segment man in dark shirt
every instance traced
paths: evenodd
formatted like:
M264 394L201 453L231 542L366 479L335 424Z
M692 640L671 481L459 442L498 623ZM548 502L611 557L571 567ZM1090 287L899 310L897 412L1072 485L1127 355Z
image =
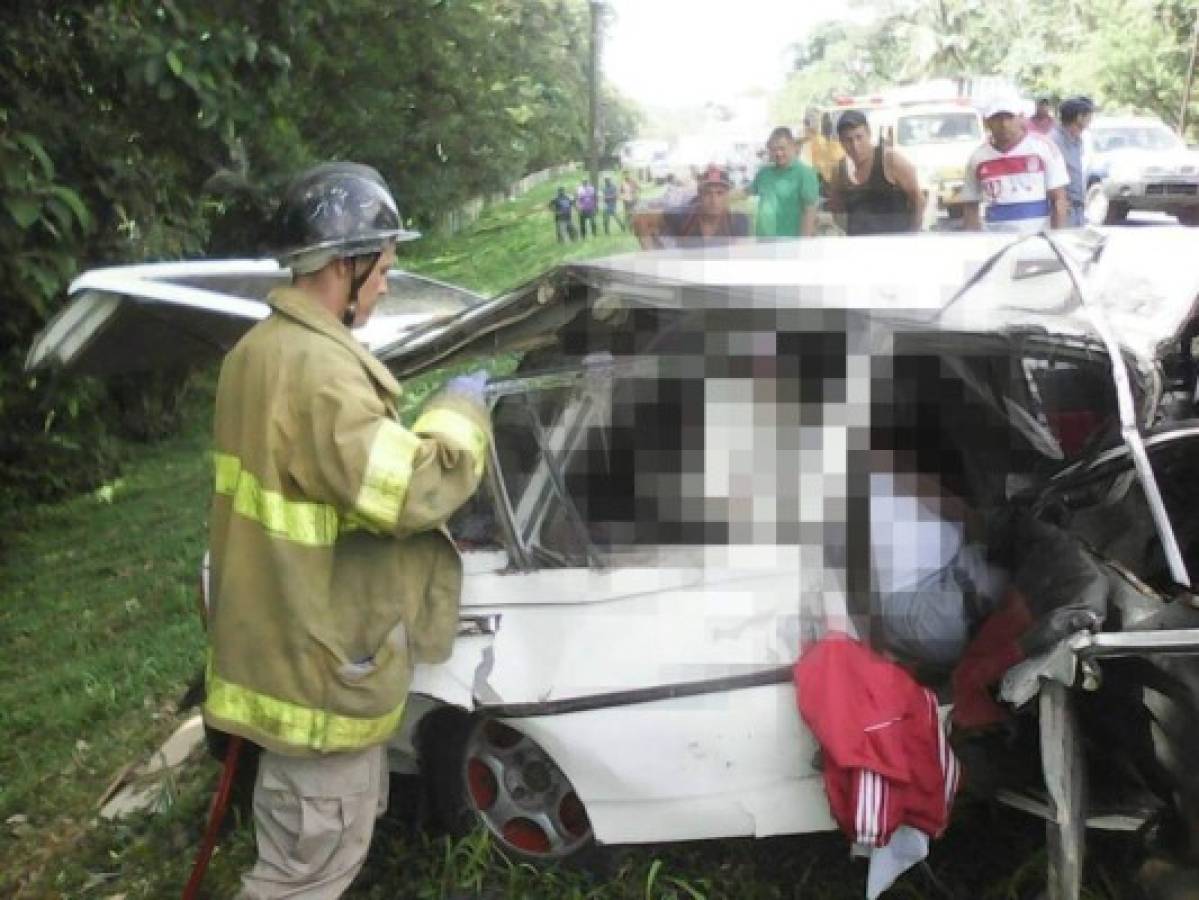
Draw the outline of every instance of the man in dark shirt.
M1082 132L1089 126L1094 110L1093 102L1089 98L1080 96L1064 100L1059 109L1060 122L1055 125L1049 136L1061 152L1066 165L1069 181L1065 188L1068 211L1066 226L1071 227L1083 227L1086 190L1082 156L1083 152Z
M849 235L918 232L921 228L925 201L914 165L895 150L874 144L867 118L860 112L851 109L841 116L837 125L838 137L846 156L838 165L830 186L827 209L834 214Z
M558 243L564 243L568 239L574 241L576 236L572 218L574 201L566 192L565 187L559 186L556 195L548 204L554 215Z
M682 208L652 211L635 215L633 229L644 249L684 246L726 246L748 236L750 229L749 217L743 213L731 211L729 207L731 181L725 168L711 164L698 179L698 195L691 203Z
M617 213L617 204L620 197L620 190L610 177L605 177L603 188L603 227L605 235L610 234L610 223L614 220L623 233L626 229L625 224Z

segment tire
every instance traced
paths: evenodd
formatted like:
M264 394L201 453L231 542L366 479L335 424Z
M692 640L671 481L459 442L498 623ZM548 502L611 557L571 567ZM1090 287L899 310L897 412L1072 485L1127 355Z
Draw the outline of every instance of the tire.
M588 860L595 846L593 832L585 810L572 785L547 753L527 736L497 720L444 709L430 714L420 728L421 765L430 794L430 804L439 825L455 837L465 836L483 826L506 857L546 867L563 862L579 863Z
M1109 199L1101 183L1094 183L1088 191L1084 208L1084 214L1087 225L1116 225L1122 223L1126 218L1129 211L1127 204Z
M1199 206L1185 209L1179 211L1176 216L1180 224L1189 227L1199 227Z

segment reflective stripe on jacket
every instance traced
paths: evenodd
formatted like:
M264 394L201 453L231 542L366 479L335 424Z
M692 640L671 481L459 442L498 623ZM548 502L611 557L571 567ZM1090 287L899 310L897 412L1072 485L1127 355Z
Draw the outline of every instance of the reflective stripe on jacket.
M395 401L401 390L387 369L356 342L349 331L298 289L285 288L271 294L272 315L252 329L229 354L221 370L215 413L215 492L210 521L212 568L205 719L209 724L282 753L302 755L367 747L387 739L402 715L413 662L435 662L447 658L456 629L462 565L441 525L474 491L482 474L490 437L485 411L466 399L443 394L432 399L409 432L396 421Z

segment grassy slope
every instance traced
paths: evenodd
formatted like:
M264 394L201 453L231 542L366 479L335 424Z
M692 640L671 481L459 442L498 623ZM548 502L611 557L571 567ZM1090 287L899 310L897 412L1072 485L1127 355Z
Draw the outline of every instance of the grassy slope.
M5 555L0 562L0 877L0 897L159 897L177 895L189 869L216 776L216 764L205 758L187 767L171 788L169 810L120 825L96 821L96 800L122 765L149 752L178 722L173 705L201 663L203 639L194 610L197 565L202 554L210 478L207 456L211 392L201 389L192 399L186 432L159 445L131 448L127 470L110 491L4 517ZM381 830L353 897L444 897L458 889L500 897L591 897L855 898L862 896L863 868L850 866L838 836L724 842L622 851L610 857L602 874L539 873L498 860L483 839L455 843L394 827ZM559 247L546 206L553 184L487 213L473 229L457 238L426 240L407 248L401 265L492 294L519 283L563 259L632 249L632 240L620 236ZM934 870L953 896L1008 897L1039 878L1038 830L1021 817L984 810L970 814L972 829L955 828L934 854ZM242 821L223 842L208 874L209 897L233 894L238 873L253 857L251 828ZM941 896L930 879L917 873L894 890L893 897ZM996 841L1013 848L1020 867L995 850ZM1118 886L1092 896L1121 896Z
M494 294L515 286L565 260L622 252L635 249L636 243L631 237L617 234L560 245L554 237L554 225L548 204L559 182L572 191L574 182L565 180L542 185L523 197L488 210L466 233L452 237L431 238L401 246L397 266L454 283L467 285L483 293Z

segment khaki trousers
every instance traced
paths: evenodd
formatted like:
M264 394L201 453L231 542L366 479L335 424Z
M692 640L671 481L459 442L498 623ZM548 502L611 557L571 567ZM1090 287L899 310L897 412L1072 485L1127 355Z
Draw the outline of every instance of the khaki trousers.
M277 900L291 897L306 900L334 900L342 895L361 868L367 854L376 818L386 810L388 778L386 746L380 745L366 750L307 758L290 757L263 750L261 755L253 799L258 860L243 878L239 900Z

